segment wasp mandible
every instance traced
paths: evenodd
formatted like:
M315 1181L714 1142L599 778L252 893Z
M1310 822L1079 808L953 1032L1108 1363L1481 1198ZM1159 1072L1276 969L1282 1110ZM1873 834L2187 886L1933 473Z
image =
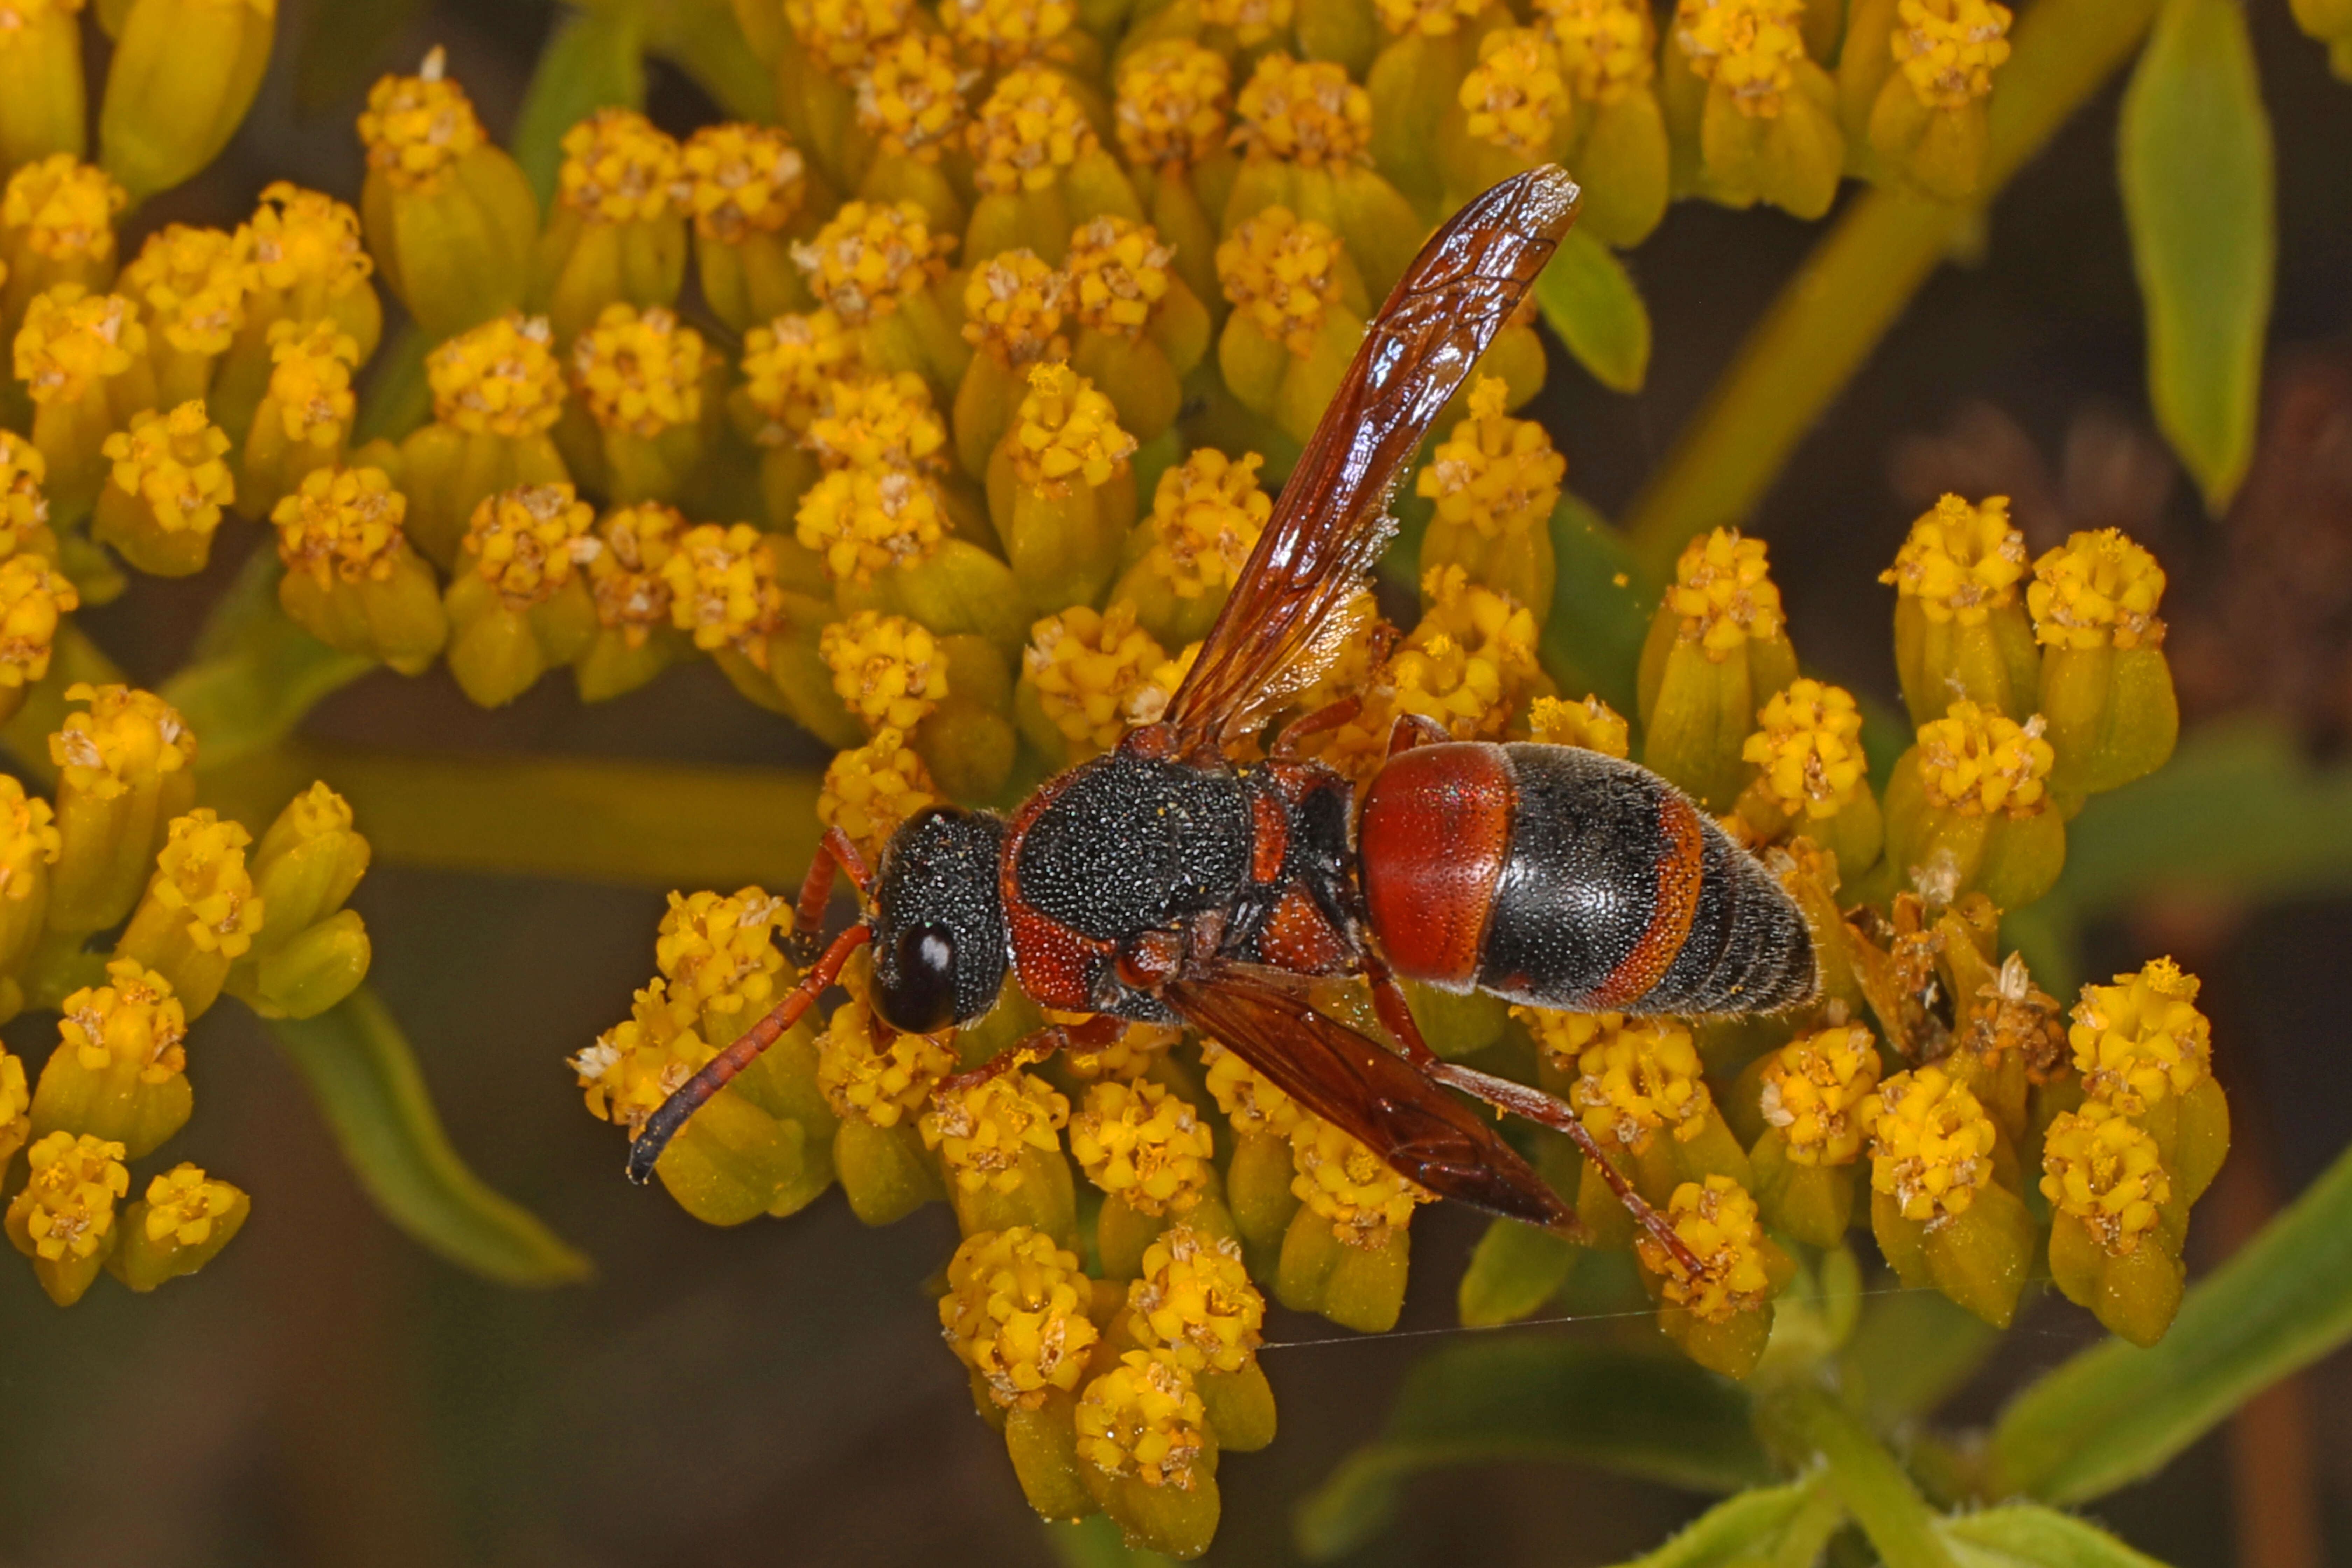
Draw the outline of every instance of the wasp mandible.
M1538 1090L1440 1059L1421 1037L1400 979L1554 1009L1712 1014L1771 1011L1806 1001L1818 986L1813 946L1797 905L1770 875L1674 786L1637 765L1572 747L1455 742L1429 722L1402 720L1360 809L1346 778L1301 753L1299 740L1354 716L1357 698L1292 720L1249 762L1266 723L1334 662L1349 630L1344 607L1395 531L1387 503L1429 428L1523 299L1575 217L1580 190L1563 169L1546 165L1502 183L1465 206L1430 240L1384 302L1194 664L1159 721L1130 731L1115 750L1052 778L1011 815L935 805L901 825L871 870L839 827L827 833L797 905L803 942L817 934L837 867L850 876L866 907L775 1008L658 1107L632 1143L627 1172L643 1184L677 1128L805 1012L861 943L874 944L872 1006L892 1029L926 1034L976 1021L995 1005L1007 973L1042 1006L1097 1016L1030 1037L962 1081L1076 1044L1106 1044L1130 1019L1187 1024L1221 1041L1304 1106L1361 1140L1394 1170L1440 1194L1571 1235L1575 1213L1454 1089L1571 1136L1650 1232L1696 1270L1686 1247L1611 1166L1572 1108ZM1312 991L1336 975L1363 979L1395 1051L1314 1007Z

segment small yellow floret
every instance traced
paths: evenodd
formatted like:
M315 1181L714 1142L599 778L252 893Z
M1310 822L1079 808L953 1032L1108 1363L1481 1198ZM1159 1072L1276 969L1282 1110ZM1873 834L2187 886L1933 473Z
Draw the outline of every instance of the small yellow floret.
M1566 465L1540 422L1511 418L1506 412L1508 384L1498 377L1480 376L1472 388L1469 415L1455 424L1417 479L1417 493L1434 501L1438 517L1452 523L1470 526L1486 539L1545 526L1559 500Z
M71 403L83 399L105 379L122 374L147 353L147 333L131 301L117 294L91 295L79 284L60 283L34 297L14 342L14 372L36 404Z
M1181 1222L1171 1226L1144 1251L1140 1276L1129 1286L1129 1321L1137 1341L1194 1373L1235 1373L1249 1363L1261 1342L1265 1302L1245 1269L1239 1242L1230 1237L1213 1238Z
M909 731L948 694L947 668L934 635L925 626L905 617L867 610L825 626L820 640L820 656L833 671L835 689L845 704L873 730L889 727Z
M1061 362L1041 361L1029 369L1026 391L1016 411L1009 441L1013 468L1024 485L1057 495L1073 483L1099 488L1124 468L1139 443L1118 425L1116 406L1091 382Z
M278 501L270 516L278 532L279 554L289 570L307 571L322 589L339 579L347 583L390 578L404 540L405 497L392 486L384 470L372 467L352 468L320 468L306 474L298 490Z
M672 211L681 184L681 154L678 143L636 110L607 107L573 124L562 137L562 162L558 174L558 200L593 222L617 223L656 220Z
M1766 1240L1754 1198L1732 1178L1714 1173L1702 1183L1685 1182L1672 1194L1665 1212L1675 1234L1697 1258L1701 1267L1695 1276L1679 1257L1645 1231L1636 1237L1636 1248L1643 1265L1660 1279L1660 1294L1666 1304L1685 1308L1702 1321L1720 1324L1765 1304L1772 1289L1765 1260Z
M671 1005L666 980L657 978L635 994L631 1019L609 1030L569 1059L592 1115L625 1127L633 1140L653 1112L716 1055L716 1049L679 1020L692 1009Z
M1793 89L1795 65L1805 58L1801 26L1805 0L1679 0L1674 37L1697 77L1727 89L1736 108L1745 115L1772 118L1780 112L1783 96Z
M61 848L61 835L54 824L54 809L47 799L27 794L19 780L0 774L0 897L20 903L31 895L35 864L55 865ZM20 1102L12 1112L5 1081L0 1081L0 1131L25 1109Z
M695 423L700 416L705 352L702 335L679 322L672 311L656 306L640 312L625 302L604 306L593 328L581 334L573 348L573 367L584 405L601 427L653 438L672 426Z
M828 467L916 468L935 464L947 441L947 426L934 407L928 384L913 372L835 381L806 429L803 442Z
M961 132L969 116L964 92L977 76L959 67L951 42L940 33L904 33L882 45L871 61L857 72L856 110L860 128L877 140L882 155L934 163Z
M1045 715L1069 742L1073 761L1105 752L1117 743L1128 728L1124 711L1130 697L1166 656L1158 643L1136 624L1133 606L1123 599L1103 613L1082 605L1036 622L1023 657L1024 671L1034 686Z
M1654 31L1648 6L1640 0L1536 0L1541 25L1554 43L1574 101L1605 103L1620 101L1648 85L1655 71Z
M252 841L248 830L234 820L222 821L212 808L201 808L170 822L166 845L158 853L156 871L147 895L166 910L184 917L185 935L198 951L236 958L247 952L265 917L265 901L256 894L244 853Z
M246 300L253 279L250 230L228 231L172 224L150 237L136 258L121 272L115 289L141 305L152 332L179 353L214 355L225 353L247 319Z
M47 538L49 507L42 488L47 475L47 461L28 439L12 431L0 430L0 561Z
M1393 689L1393 709L1435 720L1459 739L1498 737L1523 694L1540 673L1536 656L1537 629L1530 610L1509 596L1467 580L1466 571L1457 564L1434 567L1424 576L1421 590L1429 608L1389 663L1385 677Z
M1093 1289L1075 1254L1058 1247L1050 1237L1024 1226L1004 1230L979 1232L963 1239L947 1268L948 1291L938 1303L942 1331L952 1351L979 1376L998 1405L1035 1409L1055 1391L1076 1392L1099 1334L1087 1314Z
M2160 1100L2193 1089L2210 1071L2210 1025L2195 1005L2200 983L2168 958L2158 958L2134 973L2117 974L2114 985L2086 985L2073 1013L2068 1037L2085 1093L2135 1117Z
M745 1028L772 1005L785 963L773 937L791 932L794 916L789 902L749 885L730 896L706 889L686 894L673 891L656 939L656 965L671 984L672 1000L694 1016L711 1012L737 1014ZM732 1037L713 1041L721 1047L733 1043Z
M1288 30L1293 25L1295 0L1200 0L1201 19L1210 26L1232 30L1236 43L1246 49Z
M107 436L101 450L110 465L110 481L118 489L144 501L163 532L210 533L218 526L224 506L233 499L235 487L225 456L230 446L228 436L209 421L203 400L190 400L167 412L150 411L133 416L129 429Z
M63 152L24 164L12 173L0 197L0 228L31 253L58 260L89 261L103 266L110 262L117 249L113 222L128 205L128 193L103 170Z
M1340 300L1339 268L1343 253L1339 237L1319 222L1298 220L1287 207L1268 206L1240 224L1216 249L1215 267L1223 294L1265 337L1284 344L1294 356L1304 358L1313 348L1328 310Z
M130 1177L123 1161L125 1144L59 1130L34 1142L28 1151L28 1179L11 1208L21 1207L32 1253L41 1260L87 1259L102 1250L114 1224L116 1202L128 1194Z
M1929 802L1968 816L2002 810L2013 816L2031 816L2043 809L2047 801L2046 778L2054 763L2054 749L2043 737L2044 720L2036 714L2021 724L1964 699L1949 705L1946 717L1921 726L1918 732L1919 774Z
M688 524L675 508L649 502L616 509L599 521L595 533L604 548L588 562L590 588L602 626L622 632L628 647L642 647L654 629L670 623L672 591L663 571Z
M488 140L471 102L460 87L442 74L441 53L437 48L426 58L425 72L416 76L384 76L370 91L367 109L358 117L357 131L366 146L368 164L382 171L395 187L425 191L436 187L448 167Z
M475 571L517 608L546 601L572 580L576 570L602 550L593 532L593 509L578 499L572 486L562 483L520 486L486 498L475 508L461 546Z
M43 679L48 672L56 635L62 616L79 606L79 595L70 581L54 570L47 557L37 554L16 554L0 561L0 688L17 688Z
M784 0L783 15L799 45L832 75L845 78L870 59L882 46L906 30L916 11L915 0Z
M1706 1129L1712 1100L1690 1030L1674 1019L1601 1014L1591 1038L1576 1058L1580 1076L1568 1096L1588 1130L1603 1143L1612 1142L1636 1154L1646 1151L1658 1130L1668 1129L1678 1141L1688 1142ZM1574 1035L1574 1025L1538 1028L1539 1042L1548 1052L1555 1052L1554 1028L1565 1038Z
M142 1226L148 1241L191 1248L209 1240L219 1220L245 1195L236 1185L209 1177L202 1167L184 1162L169 1172L153 1176L144 1194L148 1206Z
M1979 1188L1991 1181L1997 1130L1974 1094L1937 1066L1928 1066L1896 1075L1879 1084L1874 1106L1865 1101L1864 1111L1870 1125L1873 1189L1895 1197L1904 1217L1938 1227L1967 1209Z
M191 766L197 742L177 710L154 694L119 684L99 687L79 682L66 691L68 702L88 702L88 710L69 713L59 731L49 737L50 760L61 770L59 788L99 800L115 799L131 788L151 785L163 775Z
M767 423L755 435L763 446L791 445L806 427L834 382L850 367L857 356L857 347L832 309L821 309L814 312L782 316L746 333L741 367L746 398Z
M1253 157L1276 157L1309 169L1367 160L1371 133L1371 102L1366 89L1350 81L1344 66L1329 61L1303 61L1278 51L1264 57L1239 94L1236 108L1244 125L1234 133Z
M1138 1212L1155 1215L1191 1209L1209 1184L1214 1137L1192 1104L1153 1082L1105 1080L1091 1085L1082 1110L1069 1120L1070 1151L1091 1182Z
M1570 99L1556 50L1540 30L1528 27L1496 28L1479 42L1478 62L1461 82L1456 100L1466 114L1467 134L1528 159L1549 157L1558 128L1570 112Z
M1666 605L1680 617L1679 641L1698 644L1711 660L1720 662L1742 648L1748 640L1769 641L1781 634L1783 619L1780 592L1769 578L1764 541L1720 528L1691 542L1677 560L1675 583L1666 593Z
M108 984L76 990L61 1005L59 1050L71 1050L82 1068L96 1074L118 1064L136 1067L140 1081L152 1085L184 1072L186 1024L184 1008L168 980L131 959L117 959L107 964Z
M805 198L805 163L788 136L779 128L740 122L703 126L688 140L679 153L683 205L694 221L698 239L725 244L740 243L753 233L773 233L797 215Z
M446 340L426 357L436 421L465 433L523 437L546 431L560 418L563 389L562 373L551 349L551 331L546 319L511 311Z
M793 247L793 259L807 277L813 292L849 328L894 313L904 297L920 291L946 271L944 255L955 246L952 235L932 236L925 209L910 200L890 205L853 201L844 204L812 242Z
M852 1000L836 1008L818 1043L817 1085L835 1114L845 1119L855 1116L877 1127L890 1128L922 1110L940 1079L957 1071L958 1058L952 1048L931 1036L894 1034L874 1016L865 1000Z
M918 1127L926 1148L937 1150L952 1179L966 1192L1013 1193L1025 1178L1019 1165L1025 1152L1060 1152L1059 1129L1069 1120L1069 1101L1039 1077L1017 1070L1001 1073L974 1086L936 1091Z
M1188 40L1169 38L1139 46L1120 63L1117 79L1116 123L1120 145L1128 162L1138 168L1180 166L1193 164L1225 146L1231 87L1231 67L1223 55Z
M779 626L783 606L772 547L764 534L748 523L726 524L696 525L678 536L661 570L671 593L670 612L674 626L690 633L698 647L711 652L732 644L761 669L767 668L766 639Z
M1868 763L1861 744L1862 717L1852 695L1843 689L1802 678L1771 697L1759 714L1759 729L1743 742L1742 760L1759 768L1759 783L1785 815L1821 818L1834 815L1853 799L1865 779Z
M1045 190L1082 156L1097 150L1099 142L1066 76L1044 67L1022 67L1005 72L978 110L967 131L975 184L983 194Z
M1045 263L1029 249L1007 251L973 268L964 288L965 321L961 331L966 340L1007 367L1066 357L1067 344L1060 333L1070 286L1066 273Z
M1293 1191L1317 1215L1331 1223L1333 1233L1343 1243L1368 1250L1379 1249L1409 1224L1414 1206L1435 1200L1436 1195L1391 1169L1370 1147L1339 1127L1319 1118L1307 1117L1290 1130L1294 1168Z
M828 766L817 799L816 815L822 826L841 827L873 864L899 825L942 797L924 763L898 730L885 727L866 745L839 752Z
M1531 739L1539 743L1577 746L1622 759L1630 754L1630 734L1628 721L1597 696L1588 696L1581 703L1551 697L1538 697L1528 710Z
M833 469L802 495L795 513L795 536L801 544L823 553L827 575L835 582L869 583L876 572L890 567L918 565L934 556L947 538L948 523L939 482L927 472L887 463Z
M2161 647L2166 624L2155 615L2166 584L2166 575L2152 555L2116 528L2073 533L2065 545L2048 552L2034 563L2035 581L2027 589L2027 600L2041 643L2068 648Z
M939 9L941 26L967 58L981 66L999 68L1015 66L1042 55L1074 25L1076 9L1069 0L942 0Z
M1152 227L1114 216L1104 216L1075 230L1065 265L1069 278L1075 312L1082 325L1099 332L1134 338L1139 336L1170 288L1173 253Z
M2141 1238L2158 1225L2160 1208L2171 1199L2171 1184L2154 1137L2109 1104L2090 1100L2076 1111L2060 1113L2046 1131L2041 1190L2055 1207L2081 1222L2111 1256L2126 1256L2136 1251Z
M1894 57L1921 104L1932 109L1957 109L1990 94L1993 72L2009 58L2011 49L2006 36L2013 17L2010 8L1990 0L1901 0L1890 41Z
M1257 479L1263 458L1253 452L1234 460L1214 447L1201 447L1160 476L1149 524L1154 537L1147 564L1181 597L1193 599L1234 583L1270 519L1272 502Z
M1139 1350L1124 1352L1118 1364L1088 1383L1076 1413L1078 1456L1108 1476L1137 1479L1147 1486L1191 1489L1197 1484L1196 1467L1207 1445L1205 1409L1187 1370L1163 1352Z
M362 245L360 217L352 207L322 194L279 180L264 188L253 216L238 233L248 238L252 272L250 286L257 290L312 296L321 302L340 297L364 283L373 270L373 262Z
M1956 494L1948 494L1915 521L1892 566L1879 580L1896 586L1901 596L1917 600L1929 621L1980 626L1991 611L2015 603L2017 583L2026 574L2027 556L2023 534L2011 524L2007 496L1991 496L1976 507Z
M1267 1133L1285 1138L1309 1115L1288 1095L1259 1073L1239 1055L1214 1039L1203 1039L1202 1053L1206 1086L1236 1134Z
M357 408L351 376L359 358L356 342L330 321L310 322L284 320L272 324L268 335L273 365L268 387L268 399L276 406L285 437L289 442L330 440L331 431L348 430Z
M1775 1053L1764 1068L1760 1105L1764 1121L1783 1132L1790 1160L1805 1165L1841 1165L1852 1163L1860 1154L1867 1117L1863 1108L1878 1083L1880 1064L1871 1032L1857 1024L1828 1026L1799 1038Z

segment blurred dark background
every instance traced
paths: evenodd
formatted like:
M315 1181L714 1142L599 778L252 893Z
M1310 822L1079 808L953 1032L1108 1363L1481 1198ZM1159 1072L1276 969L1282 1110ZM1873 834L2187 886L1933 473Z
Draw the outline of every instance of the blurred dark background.
M562 1058L624 1016L650 967L657 894L378 866L357 898L375 938L374 982L407 1026L456 1142L479 1171L596 1258L591 1286L527 1294L481 1284L407 1243L362 1200L296 1078L241 1009L214 1013L190 1051L200 1110L173 1150L248 1186L256 1205L247 1234L204 1276L142 1300L105 1285L60 1313L14 1261L0 1269L0 1562L31 1568L203 1564L1034 1564L1053 1560L919 1288L954 1243L944 1208L869 1234L833 1194L793 1220L713 1232L621 1181L618 1135L583 1113ZM1894 700L1888 592L1874 583L1911 517L1942 487L2009 491L2037 550L2073 528L2124 523L2165 560L2183 692L2195 719L2260 706L2332 757L2352 694L2352 97L2276 0L2252 6L2278 144L2281 263L2262 458L2229 522L2207 521L2147 425L2140 321L2113 171L2116 92L2097 99L1998 204L1979 258L1943 269L1794 458L1759 517L1800 646L1828 676ZM2093 933L2091 974L2170 950L2203 974L2239 1145L2190 1241L2199 1266L2223 1257L2352 1139L2341 979L2352 901L2243 910L2182 899ZM362 163L351 123L368 81L440 42L496 134L509 124L555 8L520 0L347 0L338 26L375 50L304 48L314 5L288 3L270 79L247 128L214 171L137 215L123 252L166 220L235 223L268 180L289 177L355 200ZM2305 1568L2352 1557L2352 1356L2337 1354L2096 1514L2136 1544L2185 1568ZM1559 363L1542 408L1570 459L1570 484L1611 513L1627 503L1818 228L1685 203L1631 260L1657 325L1648 390L1620 399ZM695 666L604 709L583 710L559 679L496 715L472 710L445 674L365 679L317 713L310 733L399 750L625 754L712 762L812 762L809 743ZM1446 1471L1412 1483L1402 1516L1364 1563L1605 1563L1652 1548L1699 1500L1581 1470L1524 1465ZM1288 1509L1376 1426L1429 1336L1333 1341L1329 1326L1275 1311L1268 1326L1281 1438L1221 1469L1227 1515L1211 1562L1289 1562ZM138 587L83 623L137 678L160 679L258 529L231 522L205 577ZM2089 1318L2052 1299L2034 1307L1961 1405L1975 1414L2093 1337ZM1423 1215L1405 1330L1443 1331L1479 1217L1449 1207ZM675 132L715 116L690 84L656 64L650 110ZM43 1018L7 1031L37 1065L55 1036Z

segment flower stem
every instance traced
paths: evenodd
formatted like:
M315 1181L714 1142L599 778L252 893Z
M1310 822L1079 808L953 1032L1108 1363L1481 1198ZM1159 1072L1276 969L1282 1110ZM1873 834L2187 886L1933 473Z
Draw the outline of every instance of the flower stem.
M2085 100L2122 66L2152 22L2158 0L2044 0L2019 22L2013 56L2001 73L1989 107L1990 142L1982 195L1972 205L1948 205L1897 188L1875 188L1853 202L1759 322L1624 521L1628 538L1643 560L1663 565L1693 536L1748 518L1798 443L1861 366L1942 258L1983 221L1985 206Z
M1911 1479L1853 1413L1820 1387L1799 1384L1784 1390L1772 1399L1763 1416L1779 1436L1826 1464L1831 1489L1864 1532L1886 1568L1957 1568L1953 1558L1934 1530L1934 1516Z

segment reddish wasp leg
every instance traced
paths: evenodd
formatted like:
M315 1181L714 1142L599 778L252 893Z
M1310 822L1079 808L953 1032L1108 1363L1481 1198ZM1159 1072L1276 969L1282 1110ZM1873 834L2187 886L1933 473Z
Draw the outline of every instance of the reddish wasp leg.
M1076 1026L1050 1025L990 1058L979 1067L941 1079L933 1091L957 1091L982 1084L1010 1069L1047 1060L1058 1051L1075 1047L1097 1047L1110 1045L1123 1030L1127 1021L1113 1015L1099 1014Z
M1450 742L1454 737L1444 726L1423 715L1407 712L1398 716L1391 729L1386 753L1390 758L1417 746Z
M1438 1081L1572 1138L1635 1219L1695 1278L1704 1271L1702 1261L1673 1228L1667 1218L1633 1190L1630 1183L1604 1156L1597 1141L1570 1107L1539 1089L1438 1059L1424 1065L1423 1070Z
M1286 725L1276 736L1271 752L1271 759L1277 763L1293 763L1300 760L1299 742L1306 738L1342 727L1359 715L1363 708L1360 697L1349 696L1304 715Z
M832 984L855 950L871 938L871 926L863 919L841 932L779 1004L669 1096L647 1120L631 1143L626 1168L629 1180L641 1185L649 1180L656 1164L670 1140L698 1110L802 1017L821 993Z
M859 851L840 826L829 826L821 839L803 884L795 910L794 931L787 944L796 961L805 966L819 950L825 911L833 888L836 866L846 870L861 896L869 893L873 878Z

